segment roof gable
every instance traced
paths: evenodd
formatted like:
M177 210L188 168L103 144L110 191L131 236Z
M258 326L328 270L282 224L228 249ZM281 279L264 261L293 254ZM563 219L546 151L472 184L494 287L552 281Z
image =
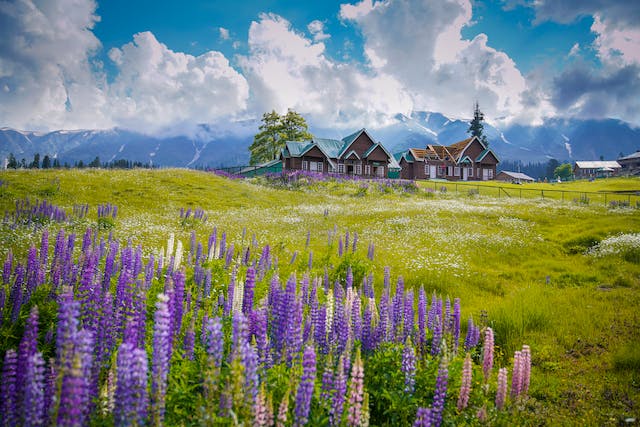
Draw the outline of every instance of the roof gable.
M351 146L360 136L361 134L365 134L372 144L376 144L375 140L370 136L366 129L362 128L362 129L352 134L345 137L341 140L343 142L343 146L339 153L337 157L341 157Z
M486 158L488 156L492 156L496 162L497 163L501 162L500 161L496 154L491 150L491 149L487 148L486 149L482 151L478 157L476 158L476 162L480 162Z

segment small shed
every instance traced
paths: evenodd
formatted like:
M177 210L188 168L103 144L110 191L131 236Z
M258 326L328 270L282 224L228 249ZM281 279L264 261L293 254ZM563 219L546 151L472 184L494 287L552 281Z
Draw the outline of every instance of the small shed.
M506 171L502 171L497 174L495 179L499 181L515 183L522 184L520 183L535 182L535 179L523 173L518 172Z

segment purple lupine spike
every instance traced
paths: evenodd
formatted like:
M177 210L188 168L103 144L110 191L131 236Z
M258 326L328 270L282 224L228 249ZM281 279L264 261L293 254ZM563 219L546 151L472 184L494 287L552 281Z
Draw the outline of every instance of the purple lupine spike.
M311 271L313 266L313 251L309 250L308 261L308 270Z
M342 257L343 253L343 242L341 236L338 241L338 256L341 257Z
M118 251L118 244L115 240L110 243L110 248L107 255L105 262L104 271L104 275L102 283L103 289L105 290L109 289L111 278L115 271L115 267L116 255Z
M438 315L436 315L434 321L433 332L433 336L431 346L431 355L435 356L440 354L440 347L442 342L443 334L443 330L442 323Z
M452 331L452 320L451 303L449 297L447 297L445 303L444 315L443 320L443 331L446 333L451 333Z
M230 316L233 309L233 303L236 284L236 268L232 272L229 283L227 289L227 296L225 301L224 310L224 316Z
M56 424L62 426L75 426L87 424L88 418L91 408L91 386L90 382L92 365L92 352L93 340L90 332L83 330L75 332L66 345L62 360L62 380L59 398L59 405Z
M405 376L405 386L404 391L407 393L412 394L415 389L416 359L416 353L411 341L410 337L406 339L403 351L401 369Z
M434 398L431 413L432 426L438 427L441 425L442 421L447 390L448 380L448 370L445 362L443 361L440 366L438 372L434 394Z
M388 341L389 333L388 335L389 327L389 308L390 302L389 289L385 287L385 289L380 300L380 307L379 312L380 320L377 327L376 336L376 341L379 343Z
M491 373L493 365L494 345L494 336L492 328L488 327L486 328L483 346L483 372L486 383Z
M244 252L242 263L244 265L248 266L251 258L251 250L250 246L247 246Z
M362 347L364 351L372 351L375 347L375 342L374 331L372 328L372 315L371 304L365 303L363 318L362 339Z
M206 352L213 362L214 366L219 367L221 366L224 349L224 337L222 327L221 319L217 317L209 318L204 321L205 328L204 333L204 338L203 342Z
M242 349L242 356L245 372L245 384L244 384L246 392L245 399L247 404L251 405L255 402L259 391L259 380L258 355L255 347L248 342L245 342Z
M333 362L330 354L325 361L325 365L322 376L321 381L321 387L320 398L321 402L326 403L331 402L332 397L334 388L334 378L333 369L334 371Z
M466 333L465 341L464 345L465 351L469 351L479 343L476 339L477 333L477 329L471 316L468 320L467 335Z
M418 302L418 343L420 347L424 346L426 339L426 329L427 307L427 301L426 292L422 286L419 291Z
M453 345L453 349L454 353L457 353L459 343L460 333L460 318L461 316L460 299L455 297L453 306L452 325Z
M101 365L107 361L110 357L115 343L115 335L113 313L113 298L111 293L107 291L102 295L100 316L98 324L97 343L96 356L97 364Z
M9 349L5 354L2 373L2 381L0 384L0 394L2 398L0 401L0 417L3 421L3 425L10 426L19 425L19 414L17 410L18 397L16 387L18 355L15 350Z
M334 317L333 322L331 343L335 345L336 354L342 353L346 347L349 336L349 327L346 316L343 297L342 296L341 285L336 284Z
M219 247L219 258L222 259L222 258L226 252L226 232L223 232L220 240Z
M185 274L183 270L179 270L173 274L173 290L172 301L173 307L171 311L173 316L172 321L172 336L176 336L180 333L183 315L183 307L185 296Z
M311 234L310 231L307 231L306 237L305 248L307 248L309 247Z
M357 294L353 301L351 316L351 323L352 327L353 335L352 337L354 341L362 341L363 331L363 322L361 312L361 302L360 298Z
M185 334L184 339L183 346L185 354L185 358L189 360L193 360L194 356L195 338L195 331L194 322L192 318L190 325Z
M293 265L295 263L298 253L298 251L294 251L294 252L290 261L289 265Z
M259 370L264 371L268 366L268 357L269 345L267 331L268 333L268 313L266 308L261 308L251 313L252 318L251 322L252 324L252 328L256 343L256 348L258 355L258 360Z
M154 277L155 263L155 259L153 255L154 254L150 255L147 263L145 267L144 282L144 289L147 290L150 288L152 281Z
M312 345L307 345L303 353L302 366L303 370L297 391L294 411L295 417L294 422L294 426L302 426L307 424L313 395L316 372L316 356L314 348Z
M345 233L345 241L344 239L345 245L344 245L347 249L349 248L350 238L350 234L348 230Z
M65 345L73 340L78 328L79 304L73 297L73 292L71 288L65 288L60 296L59 301L58 320L57 327L56 340L57 356L58 360L63 361L65 353Z
M327 354L329 351L327 344L326 335L326 313L327 307L323 304L318 307L317 311L317 315L313 330L314 334L314 340L321 354Z
M232 322L232 339L231 356L242 352L243 347L249 340L249 332L248 328L247 319L242 312L234 312Z
M434 329L435 321L435 317L437 316L441 316L441 313L438 313L438 299L434 291L432 298L431 305L428 313L427 322L427 327L430 331Z
M506 400L507 390L507 368L500 368L498 372L498 382L496 395L495 402L496 407L498 410L502 410L504 406Z
M163 423L165 408L165 399L167 388L167 384L171 355L171 318L168 305L170 299L164 294L159 294L154 317L153 348L152 371L152 399L153 423L157 425Z
M404 327L403 340L406 340L406 338L413 335L414 327L414 310L413 306L414 302L414 298L413 291L409 290L406 294L404 302Z
M398 278L396 289L396 293L393 299L393 329L392 331L396 339L402 339L402 332L404 309L404 281L401 275Z
M15 269L15 273L14 282L11 293L10 298L12 305L11 322L14 323L17 321L24 300L23 295L23 287L24 277L25 271L23 266L18 263Z
M227 270L230 266L233 260L234 254L235 254L234 243L231 243L228 248L225 257L225 267Z
M146 420L148 403L147 386L148 365L146 352L143 349L135 348L131 343L122 343L118 351L117 364L117 378L115 394L114 420L114 424L120 426L128 426L143 425Z
M249 316L253 308L253 303L255 284L255 271L253 267L249 267L247 270L245 279L244 288L243 305L242 310L245 315Z
M11 250L9 250L6 257L3 267L3 283L4 285L8 285L10 283L11 275L13 267L13 255Z
M342 417L346 394L347 394L347 378L344 371L344 356L341 356L338 362L337 371L334 380L334 391L331 404L329 420L330 420L330 425L335 426L341 425L342 421Z
M521 366L522 356L521 351L516 351L514 355L513 372L512 376L511 395L512 398L516 398L519 394L522 383L522 378L521 373L522 371Z
M45 424L46 417L45 410L45 371L44 360L41 352L35 352L28 360L25 380L24 401L22 418L24 421L24 426L40 426Z
M351 380L349 386L349 397L347 415L347 426L358 426L362 425L364 392L364 369L362 361L359 348L356 352L355 360L351 374Z
M347 268L345 282L345 289L349 290L350 289L352 288L353 282L353 275L352 271L351 266L348 266Z
M302 302L299 298L295 298L287 326L285 339L287 362L290 365L300 352L302 348L303 339L301 327L302 327L303 315L303 309Z
M37 353L38 322L38 309L35 305L31 310L30 315L26 323L24 334L19 346L18 355L17 373L16 378L17 413L22 413L24 400L25 386L27 382L26 377L27 372L32 368L29 365L33 356Z
M6 295L4 286L0 286L0 329L2 326L5 313L5 309L4 309L6 301Z
M416 418L413 424L413 427L428 427L432 426L431 409L423 407L419 407L417 411Z
M374 260L375 252L375 246L373 242L370 242L368 248L367 258L372 261Z
M57 374L55 363L54 359L49 359L49 363L45 375L45 405L43 411L45 417L45 421L49 421L51 409L55 403L56 390Z
M464 410L467 407L470 395L471 390L472 378L472 364L471 357L470 353L466 353L466 356L463 364L462 377L458 401L457 402L457 409L460 411Z

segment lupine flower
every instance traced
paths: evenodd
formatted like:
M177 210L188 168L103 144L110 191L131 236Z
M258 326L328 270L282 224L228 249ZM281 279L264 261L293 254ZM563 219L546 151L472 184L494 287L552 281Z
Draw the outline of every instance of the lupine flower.
M436 315L434 319L433 330L433 336L431 346L431 355L435 356L439 354L443 336L442 323L439 316Z
M432 425L436 427L441 426L445 402L448 382L448 371L445 360L440 365L438 372L434 394L434 398L431 413Z
M485 337L483 347L483 371L485 379L485 382L488 381L493 365L494 343L494 339L493 330L488 326L485 332Z
M90 332L83 330L75 332L66 345L66 352L63 359L63 375L59 400L57 424L61 426L81 426L87 424L91 400L91 386L90 382L92 365L92 356L93 340Z
M344 356L341 356L338 362L337 372L334 379L334 391L329 419L332 426L336 426L341 424L342 416L347 388L347 380L344 368Z
M185 333L184 342L184 346L185 358L192 361L194 356L195 338L194 321L192 320L189 327Z
M429 427L432 425L431 416L431 409L424 407L419 407L417 411L416 418L415 423L414 421L413 427Z
M259 380L258 371L258 356L255 347L248 342L245 342L242 348L242 359L245 370L245 398L248 404L250 404L256 400L258 393Z
M309 345L304 350L302 362L303 368L302 376L298 385L294 412L295 416L294 425L299 426L305 425L308 421L308 419L314 388L316 369L316 355L313 346Z
M287 416L289 404L289 400L290 390L291 389L287 388L279 406L278 414L276 422L276 427L285 427L287 420Z
M156 306L156 311L154 317L153 349L152 370L152 407L154 424L162 424L164 418L165 408L165 399L171 354L171 319L168 305L169 299L165 294L159 294Z
M16 382L17 372L18 356L15 350L9 349L5 354L2 375L2 381L0 385L0 393L2 398L0 404L1 418L6 426L17 425L19 420L19 414L17 411L17 397Z
M356 353L355 359L351 375L351 380L349 386L349 396L347 416L347 425L352 426L359 426L362 424L364 392L364 372L363 363L360 354L359 348Z
M468 325L467 332L464 345L465 347L465 351L469 351L479 343L480 332L478 327L474 325L473 319L470 317L468 321Z
M458 352L457 351L460 335L460 315L461 317L460 299L455 297L453 306L452 323L453 347L454 354Z
M413 306L414 300L413 291L407 291L404 303L404 329L403 340L412 335L414 328L414 313Z
M427 299L425 291L422 286L419 291L418 306L418 343L421 347L426 341L426 329L427 307Z
M415 350L413 346L410 337L406 341L404 346L402 358L402 362L401 369L405 376L405 387L404 391L407 393L413 393L415 387L416 357Z
M146 419L148 402L147 387L148 364L146 352L143 349L135 348L132 344L124 342L120 347L118 351L117 364L117 382L115 394L114 423L119 426L143 425Z
M254 407L254 416L253 427L269 427L273 425L273 411L271 399L267 394L264 384L263 384L257 397Z
M530 347L527 345L523 345L522 352L522 356L523 360L521 362L522 381L520 391L520 395L526 395L528 392L530 380L531 362L531 358Z
M253 308L253 303L255 283L255 270L252 266L247 269L246 276L244 286L244 292L242 308L243 313L248 316Z
M513 372L512 376L511 393L511 398L516 398L520 393L521 388L522 384L522 356L521 351L516 351L514 355Z
M37 353L38 319L38 308L34 306L26 323L24 334L19 346L16 382L17 408L18 413L21 413L23 408L23 398L25 393L26 377L28 371L33 369L30 365L32 358Z
M470 353L467 353L464 361L462 373L462 378L459 396L457 406L458 410L461 411L467 407L471 389L472 379L472 363Z
M497 409L502 410L504 406L506 398L507 390L507 368L500 368L498 374L498 382L496 395L495 402Z
M45 383L44 370L45 368L42 353L36 351L29 359L25 379L24 401L23 408L23 418L25 426L39 426L45 424L45 397L44 393Z

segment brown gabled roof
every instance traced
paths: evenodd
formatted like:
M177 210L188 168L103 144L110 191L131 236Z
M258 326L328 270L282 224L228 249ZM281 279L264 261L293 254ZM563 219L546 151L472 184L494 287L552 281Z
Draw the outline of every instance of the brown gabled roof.
M448 151L455 160L455 161L459 161L460 157L464 150L473 138L473 137L466 139L453 144L446 147Z
M416 160L420 161L424 160L427 150L425 149L414 148L410 148L409 150L414 158Z

